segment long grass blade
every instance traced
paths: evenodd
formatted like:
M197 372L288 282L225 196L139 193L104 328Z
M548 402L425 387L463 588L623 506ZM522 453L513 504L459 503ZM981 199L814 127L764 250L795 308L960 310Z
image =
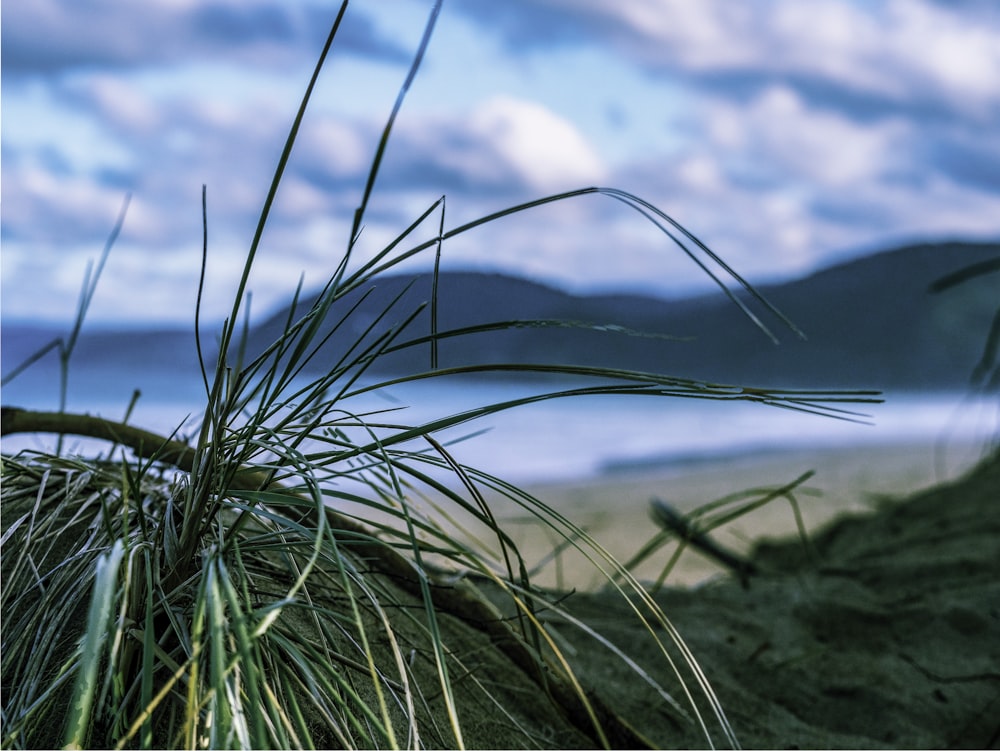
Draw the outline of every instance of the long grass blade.
M428 46L441 9L443 0L436 0L426 21L423 34L405 79L399 90L394 104L385 124L369 171L359 207L355 211L348 249L345 259L350 255L350 251L360 232L368 204L395 121L402 107L405 98L417 74Z
M233 332L232 327L239 318L240 308L244 300L250 273L256 257L270 213L313 92L339 29L349 2L344 0L341 5L316 63L285 142L266 196L248 252L241 277L234 300L234 305L229 319L230 325L224 328L220 349L222 353L227 353Z
M117 540L109 552L98 558L94 576L94 586L83 639L80 650L79 665L71 702L66 714L65 748L81 749L89 746L89 734L94 719L92 709L102 681L100 677L100 666L107 658L104 648L109 631L108 627L117 590L119 569L125 554L124 544Z

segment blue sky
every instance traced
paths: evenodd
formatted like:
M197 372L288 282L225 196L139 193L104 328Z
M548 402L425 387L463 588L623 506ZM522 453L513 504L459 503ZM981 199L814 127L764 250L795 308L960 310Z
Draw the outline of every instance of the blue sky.
M446 226L560 190L600 184L625 189L656 203L754 282L793 276L863 252L914 239L1000 238L1000 4L989 0L809 0L446 0L427 57L398 120L364 230L360 253L376 251L441 195L447 195ZM200 186L207 184L210 246L206 316L221 317L229 309L244 255L288 128L338 3L315 0L38 0L5 4L2 31L2 316L70 321L88 261L97 257L126 193L133 195L126 223L92 306L92 319L103 322L190 324L201 256ZM422 32L432 0L354 0L300 137L252 278L255 311L266 312L287 299L302 273L309 288L323 283L340 257L377 140ZM444 268L490 268L528 275L578 290L639 289L677 295L704 287L700 271L639 217L610 199L585 198L505 220L445 245ZM433 237L436 220L417 235Z

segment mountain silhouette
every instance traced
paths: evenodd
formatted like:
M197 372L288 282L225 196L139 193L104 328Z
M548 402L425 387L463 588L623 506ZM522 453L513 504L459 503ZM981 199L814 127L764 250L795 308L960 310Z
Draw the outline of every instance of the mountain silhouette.
M999 243L953 243L911 245L850 260L794 281L760 286L758 290L807 336L803 340L765 310L761 320L780 340L776 345L721 292L673 300L635 294L578 295L514 276L474 272L442 272L438 286L438 332L499 322L542 320L550 323L439 339L438 367L500 363L557 363L651 371L717 383L790 388L870 388L882 390L939 390L965 387L981 355L1000 303ZM430 343L399 346L430 334L431 275L427 274L385 275L344 296L334 305L319 332L329 340L307 366L306 373L326 371L392 332L396 350L375 359L370 371L384 375L421 371L430 368ZM198 373L193 331L172 329L118 330L84 328L71 366L84 368L93 363L130 370ZM4 375L61 331L38 325L4 325L1 341ZM251 328L246 348L250 357L266 350L290 320L305 314L316 298L306 298L292 312L287 306ZM931 290L936 281L976 264L987 271L936 293ZM203 336L209 368L214 364L213 335Z
M539 320L563 322L543 327L527 326L440 339L438 367L479 364L554 362L660 372L700 380L774 387L910 389L919 390L963 387L980 357L991 322L1000 304L1000 273L988 273L936 294L930 290L934 282L963 268L1000 258L1000 244L947 243L909 246L849 261L794 281L759 287L759 292L806 334L803 340L770 313L761 320L780 340L776 345L721 292L676 300L631 294L577 295L508 275L468 272L443 272L438 281L438 332L502 321ZM324 330L331 340L309 367L317 372L336 363L354 345L369 343L394 327L403 327L394 341L398 344L430 334L431 275L384 276L345 296L337 305ZM371 367L379 373L412 372L430 367L430 344L425 343L381 356ZM283 309L252 330L249 350L259 352L279 335L291 311ZM303 315L315 299L302 300L296 312ZM426 307L407 324L402 325L423 303ZM336 311L352 311L341 320Z

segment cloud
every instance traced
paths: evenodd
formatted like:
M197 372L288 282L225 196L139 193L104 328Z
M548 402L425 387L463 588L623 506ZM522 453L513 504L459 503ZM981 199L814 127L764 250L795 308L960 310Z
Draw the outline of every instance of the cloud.
M840 190L880 180L906 155L897 153L899 138L910 130L904 121L899 120L868 124L857 123L837 112L811 109L793 89L777 85L764 91L749 103L735 103L718 99L710 100L693 127L701 136L708 135L705 150L719 154L718 160L732 165L731 178L739 179L744 168L752 175L770 178L771 185L794 182L806 183L824 189Z
M5 206L4 237L8 259L27 254L79 275L104 241L118 205L127 191L135 194L117 255L123 257L107 270L107 284L120 290L113 301L95 305L94 315L142 314L145 292L127 276L142 267L176 257L181 248L195 264L201 240L200 186L208 185L209 232L213 258L229 258L237 268L249 242L289 124L289 112L276 108L268 93L234 100L147 89L141 80L97 71L53 85L49 104L98 127L102 140L115 147L81 154L71 139L45 138L35 143L5 143L3 198ZM484 201L503 204L599 180L605 171L593 148L571 124L535 102L499 96L456 114L415 114L399 120L378 182L364 237L369 252L401 231L436 197L444 192L457 199L448 216L450 224L487 212ZM306 117L279 192L266 237L267 249L260 262L270 270L256 278L259 304L273 305L293 288L300 272L322 273L346 244L349 220L357 206L383 123L375 118L343 116L320 108ZM30 305L30 298L9 294L4 307ZM69 301L75 295L70 279L62 279L59 292ZM162 283L178 283L182 272L158 273ZM5 264L5 276L26 273L23 266ZM196 267L190 265L187 288L193 283Z
M481 195L531 196L579 187L603 181L608 172L594 149L574 125L537 102L501 95L483 100L471 111L455 116L431 116L408 120L400 129L392 153L398 160L394 176L396 181L435 186L443 192L470 192Z
M612 180L656 201L752 269L764 269L763 257L790 271L833 258L837 252L931 233L997 235L997 180L1000 137L992 126L1000 116L1000 10L995 3L897 0L876 4L823 0L770 0L758 3L670 0L510 0L502 5L456 0L456 10L503 37L511 54L543 54L550 33L564 46L587 47L629 61L646 75L651 88L662 84L679 103L659 150L656 145L633 164L623 163Z
M456 0L445 7L479 23L485 61L518 69L515 76L472 78L446 56L467 54L445 38L427 85L466 87L476 96L436 99L433 107L410 101L396 124L368 214L359 256L385 246L441 194L448 194L447 227L552 192L597 184L621 186L659 205L753 279L807 271L847 251L926 235L996 235L1000 213L1000 137L989 125L1000 113L996 50L1000 16L988 4L916 0L875 5L828 0L749 3L665 0L506 0L502 3ZM301 89L300 65L309 65L331 18L329 7L308 3L153 0L142 5L96 0L86 7L64 0L38 0L7 11L4 28L5 123L3 166L4 311L38 309L36 281L67 311L46 311L64 321L71 313L86 260L99 252L125 192L135 192L125 231L106 273L110 293L96 302L95 313L109 318L152 314L149 301L188 295L196 281L201 245L200 188L208 185L210 257L216 271L211 314L224 315L233 276L248 246ZM327 77L305 121L278 195L254 279L256 311L278 304L305 270L312 285L339 259L384 122L372 107L387 109L393 90L377 103L370 91L390 79L391 69L358 63L408 59L384 23L354 13L351 60ZM502 267L571 285L684 290L702 278L656 229L614 201L589 198L523 214L455 239L445 253L450 265ZM604 54L622 90L600 93L603 111L517 87L541 67L581 61L566 77L603 70ZM584 119L617 106L621 146L610 147L608 127ZM173 293L154 292L138 278L149 269ZM437 216L414 233L414 241L434 237ZM189 319L188 306L155 313Z
M926 0L897 0L871 5L831 0L779 0L750 4L711 0L693 3L682 0L622 0L613 4L597 0L510 0L502 6L466 0L455 6L471 18L496 27L514 50L542 46L547 33L566 27L556 38L579 44L611 45L618 54L631 59L651 73L702 86L714 86L734 97L749 96L780 81L792 85L814 103L838 101L842 107L889 115L903 110L944 112L985 121L1000 115L1000 14L983 3L965 3L962 7Z
M206 0L202 2L150 0L140 3L123 3L116 0L95 0L84 4L68 0L35 0L29 3L16 3L4 9L3 37L3 76L50 75L79 68L115 69L179 63L191 64L209 59L262 67L297 65L303 60L303 48L318 50L335 17L335 9L324 3L277 3L266 0ZM371 19L354 9L346 17L338 39L338 49L356 55L398 63L406 63L412 53L379 33Z
M497 152L530 187L539 191L552 191L602 181L605 176L605 170L594 150L572 124L556 115L538 103L506 97L495 97L481 104L472 115L469 122L469 132L494 146Z

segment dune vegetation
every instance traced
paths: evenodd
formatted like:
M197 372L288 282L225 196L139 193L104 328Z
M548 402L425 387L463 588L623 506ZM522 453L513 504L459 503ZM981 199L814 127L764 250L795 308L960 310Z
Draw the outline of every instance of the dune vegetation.
M3 433L81 434L107 442L107 449L87 456L29 451L3 456L3 731L3 747L282 747L640 746L655 743L578 669L587 651L605 654L658 698L660 712L710 745L739 745L707 672L648 589L567 516L481 467L464 466L457 451L436 438L441 431L535 401L605 394L752 401L849 420L851 404L876 399L868 392L791 392L687 380L663 374L554 362L438 367L438 343L501 328L569 326L572 322L507 320L459 331L438 330L436 288L428 295L431 329L417 332L410 324L420 311L393 305L318 375L301 376L323 345L322 324L348 325L353 311L338 304L350 291L367 289L405 260L429 255L436 273L450 238L553 202L594 195L622 203L663 231L665 246L689 256L726 289L733 282L747 292L731 299L760 327L762 347L773 337L753 308L781 316L714 253L662 210L623 190L595 187L539 198L446 230L444 197L433 203L380 252L360 260L357 245L392 127L431 37L440 2L434 8L374 155L343 253L313 305L290 316L283 332L260 354L243 349L249 278L272 207L313 90L347 9L346 1L336 16L281 153L240 278L230 314L218 334L219 358L209 363L199 350L206 401L199 431L189 439L155 435L133 425L65 411L65 378L70 377L73 346L124 214L85 286L72 334L38 353L62 358L64 389L52 413L3 408ZM489 498L498 493L525 509L600 572L643 645L618 642L565 607L566 594L538 588L518 550L491 512ZM553 376L550 390L409 425L398 409L358 412L351 398L394 383L424 379L455 379L485 373ZM404 347L426 352L427 369L388 380L370 379L371 364ZM206 260L209 255L207 190L203 195ZM32 360L7 377L29 373Z

